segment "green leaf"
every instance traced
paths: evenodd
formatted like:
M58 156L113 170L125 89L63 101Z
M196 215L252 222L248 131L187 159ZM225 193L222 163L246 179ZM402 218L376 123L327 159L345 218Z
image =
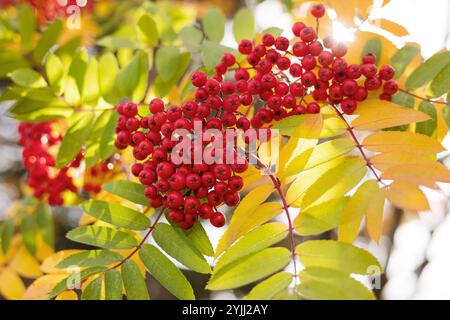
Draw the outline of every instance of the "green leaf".
M283 29L276 27L270 27L262 31L263 34L270 34L274 36L275 37L277 37L281 35L283 31Z
M156 59L155 61L159 76L165 81L169 81L175 74L178 69L180 62L180 53L178 48L173 46L166 46L168 47L163 47L159 49L156 53Z
M415 102L414 97L406 93L402 92L399 92L392 96L392 102L409 108L413 108L415 104Z
M253 282L268 276L273 273L285 267L290 262L290 254L289 250L285 248L276 247L274 248L268 248L247 256L231 263L217 271L214 271L206 287L209 290L223 290L236 288Z
M129 249L134 248L137 244L137 240L133 235L107 227L103 226L83 226L74 229L68 232L66 236L69 239L76 242L108 249Z
M47 84L43 77L40 74L35 71L31 69L21 68L23 69L18 69L12 72L8 75L14 83L20 86L28 88L42 88L47 86Z
M202 48L202 56L203 62L205 66L208 70L213 70L215 67L220 61L223 55L223 54L228 52L231 53L236 54L236 50L232 49L233 48L226 47L214 42L210 41L204 41Z
M426 84L430 81L435 78L438 73L448 64L450 63L450 51L445 51L437 53L427 60L416 69L414 71L408 78L406 82L406 89L413 89L418 88Z
M132 181L126 180L116 180L108 183L103 186L103 189L109 192L132 202L138 204L145 206L149 206L149 200L144 196L145 186L143 185Z
M450 108L447 107L442 109L442 114L446 124L448 125L446 126L450 128ZM450 96L450 93L449 94Z
M294 221L294 228L302 235L313 235L328 231L336 227L340 222L344 212L348 199L347 197L340 197L319 204L319 205L310 207L304 211L301 211Z
M255 20L252 11L247 8L241 8L236 14L233 21L233 34L236 41L238 42L244 39L253 39L255 31Z
M298 292L306 299L317 300L374 300L375 298L372 292L369 291L363 284L343 273L336 270L318 267L309 267L301 271L300 275L301 283L297 287Z
M97 278L91 281L86 287L83 291L81 296L81 300L100 300L101 298L102 278L103 277L97 277Z
M292 273L286 272L280 272L275 274L262 282L255 286L245 298L245 300L269 300L273 298L277 294L284 289L285 289L292 283L293 277Z
M23 49L29 49L31 45L33 36L36 30L36 26L35 15L32 8L28 5L24 5L20 7L19 16L19 31L21 38L21 44Z
M88 62L86 67L86 71L84 77L83 85L81 88L81 102L84 104L89 104L96 105L100 95L99 78L99 70L98 63L95 57L91 57Z
M268 223L254 229L245 235L234 244L233 246L226 250L218 261L214 268L214 273L223 268L229 264L239 259L260 251L284 239L288 233L287 226L279 222L275 222L271 223Z
M210 273L211 270L209 265L201 253L184 234L178 232L170 225L163 223L158 223L153 232L153 237L156 242L165 252L184 265L194 271L205 274Z
M146 53L142 51L135 55L125 68L121 70L116 79L115 85L115 89L122 94L122 98L128 97L132 101L138 103L144 98L147 87L148 70L149 66L148 57Z
M367 168L364 161L358 157L348 157L344 162L326 172L318 179L314 183L306 192L302 201L302 208L306 208L312 205L321 203L334 198L342 196L356 186L365 175Z
M59 268L68 268L73 266L84 267L104 266L118 262L122 260L122 255L118 253L110 251L104 250L89 250L77 253L76 253L67 257L60 262L56 267Z
M100 138L99 147L100 159L105 160L115 153L116 149L114 144L115 134L115 129L119 116L117 112L113 111L109 111L110 115L109 119L104 128Z
M125 289L127 300L150 300L145 280L142 275L140 270L137 265L133 260L128 260L122 265L121 269L123 282Z
M203 34L200 30L193 26L185 26L180 32L180 37L188 51L193 52L199 52L201 48L201 43L203 39Z
M15 229L15 224L14 220L10 219L5 221L2 225L2 230L1 235L0 233L1 238L0 240L3 253L6 256L8 252Z
M39 231L45 243L47 243L52 249L55 245L55 233L53 221L53 217L52 212L49 206L42 204L38 207L36 215L37 223L39 227Z
M142 37L145 43L150 46L154 46L158 44L158 37L159 39L158 29L156 24L154 20L150 15L146 14L143 14L138 21L138 25L140 32L141 30Z
M379 269L381 274L382 268L377 259L368 252L362 249L348 243L341 242L330 240L311 240L302 243L296 247L296 252L298 255L301 263L306 267L324 267L337 270L347 273L368 274L370 269L374 267Z
M119 271L115 269L111 269L104 273L105 283L105 300L122 300L122 280L121 275Z
M394 68L396 72L394 78L397 79L403 74L407 67L418 54L419 54L420 50L417 46L406 45L400 49L395 53L391 59L391 64Z
M179 299L186 300L194 300L195 298L193 290L189 282L183 274L162 252L152 245L144 244L139 252L139 255L146 268L158 282Z
M50 25L49 25L42 35L38 43L36 48L33 53L33 56L36 62L41 63L46 54L51 47L55 45L63 29L63 24L62 20L56 20Z
M92 123L94 119L94 113L87 113L80 112L74 114L69 121L69 128L66 133L61 142L60 148L58 152L56 164L58 168L61 168L73 161L80 151L83 145L88 137L92 127Z
M79 272L77 272L69 276L58 283L49 294L49 299L54 298L65 291L69 289L73 289L78 288L81 286L82 281L94 275L107 270L107 267L94 267L86 269Z
M377 37L372 37L374 38L369 39L366 43L362 50L361 54L361 58L365 55L370 53L375 55L376 59L377 66L379 62L381 57L382 46L381 39Z
M447 93L450 89L450 63L448 63L436 76L431 83L430 87L431 93L432 91L431 97L439 97Z
M37 228L36 217L33 215L27 215L22 219L21 224L21 232L24 244L28 251L33 255L36 253L36 242Z
M434 105L428 102L424 101L419 104L419 111L421 111L425 113L431 117L431 119L424 122L417 123L416 126L416 132L431 136L435 133L437 126L437 118L436 109Z
M187 230L183 230L183 231L191 241L196 248L203 254L207 256L214 256L214 250L207 234L201 223L195 223L194 226Z
M99 82L100 90L101 94L107 102L113 103L115 104L119 98L115 97L116 92L113 92L114 85L116 77L119 72L119 67L118 62L116 58L113 53L109 52L101 56L99 60L99 64L98 68L99 74Z
M109 202L91 199L82 203L80 207L88 214L110 224L132 230L137 230L141 231L147 229L150 225L150 220L142 213L114 202Z
M174 75L169 81L165 81L158 75L154 83L154 91L156 96L161 98L165 96L170 93L174 86L177 86L178 82L185 72L187 68L191 62L191 55L189 52L185 52L180 55L180 61L178 69Z
M100 151L102 139L106 139L108 138L113 139L114 133L112 137L109 134L109 127L117 123L116 119L118 118L116 110L105 110L98 116L93 125L88 139L86 143L85 153L86 167L90 168L94 165L100 160L104 160L113 154L116 149L115 146L107 150L109 156L103 157L107 154L102 154L101 149ZM105 134L105 130L108 130L108 133ZM115 122L112 125L111 122Z
M203 29L207 37L212 41L216 42L220 42L224 36L226 19L223 13L220 9L216 8L210 8L204 15L202 19Z
M64 70L64 66L61 60L56 54L50 53L47 57L45 64L46 75L53 90L58 93L62 93L63 89Z
M101 46L105 47L111 50L116 50L122 48L137 49L140 47L139 46L134 40L119 36L107 36L98 40L97 43L100 47Z

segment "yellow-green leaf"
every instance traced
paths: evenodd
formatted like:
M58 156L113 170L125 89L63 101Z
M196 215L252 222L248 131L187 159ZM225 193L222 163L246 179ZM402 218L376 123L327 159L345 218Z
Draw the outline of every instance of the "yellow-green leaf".
M372 292L367 289L363 284L352 278L347 274L335 270L319 267L309 267L301 271L300 275L301 283L297 286L297 290L304 298L314 300L374 300L375 298Z
M330 240L311 240L302 243L296 247L296 251L302 264L306 267L323 267L340 271L345 273L368 274L370 268L378 268L381 274L382 269L377 259L367 251L347 243Z
M331 199L342 196L356 186L365 175L367 170L364 160L358 157L348 157L345 161L334 168L331 169L324 174L308 188L302 200L302 208L306 208L314 204L318 204Z
M242 223L247 217L250 214L273 193L274 189L273 185L264 185L254 189L245 196L241 201L234 211L230 224L228 228L219 241L216 251L215 256L216 258L224 251L237 239L237 235L239 230Z
M346 197L340 197L322 203L316 206L310 207L304 211L301 211L294 221L294 228L302 235L309 235L318 234L335 228L341 220L348 198Z
M178 232L171 226L165 223L158 223L153 232L153 237L156 242L165 252L184 265L194 271L201 273L209 273L211 270L209 265L199 250L195 247L187 236L182 233Z
M128 233L111 228L102 226L82 226L72 230L67 233L66 237L71 240L76 242L99 247L110 249L130 249L136 246L137 242L136 238L132 235Z
M277 243L286 237L288 233L287 226L278 222L271 223L268 223L252 230L237 241L233 246L226 250L217 263L214 268L214 272L215 272L236 260L259 251L276 243Z
M339 226L338 238L340 241L347 242L351 243L355 239L359 232L360 226L363 218L367 211L372 198L379 190L378 183L374 180L368 180L360 185L358 189L355 193L350 199L346 207L343 215L342 220Z
M183 274L162 252L152 245L144 244L139 252L139 255L146 268L158 282L179 299L186 300L191 300L195 299L193 290L189 282Z
M116 269L111 269L107 271L106 271L104 275L105 289L105 300L122 300L122 291L123 287L122 280L120 272Z
M213 273L211 278L206 287L209 290L223 290L236 288L253 282L263 278L285 267L290 262L290 253L288 249L276 247L277 248L269 248L262 250L259 252L240 259L233 262Z
M127 300L150 300L147 287L146 282L138 266L134 260L127 260L121 267L122 278L127 298Z
M289 286L292 282L293 276L290 272L280 272L276 274L263 281L254 287L250 292L245 298L245 300L270 300L278 293Z

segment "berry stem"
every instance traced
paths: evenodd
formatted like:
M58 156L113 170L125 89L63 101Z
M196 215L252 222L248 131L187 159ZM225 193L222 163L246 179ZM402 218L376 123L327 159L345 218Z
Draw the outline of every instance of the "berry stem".
M130 254L118 263L109 269L115 269L119 267L124 264L127 260L131 259L140 249L146 241L151 234L154 229L162 216L166 208L162 208L159 213L155 220L143 238L140 242Z
M347 126L347 130L354 141L359 151L366 163L366 165L371 171L375 177L377 181L383 185L385 185L385 184L380 177L371 163L369 158L366 154L363 148L363 147L356 136L353 129L350 124L345 118L343 114L341 112L335 105L331 104L332 107Z
M292 259L294 271L294 277L296 280L297 274L297 268L296 259L295 246L294 229L292 220L289 211L289 205L288 205L283 191L279 179L269 172L269 168L255 155L253 155L256 160L258 165L266 171L274 186L281 199L282 205L288 222L288 226L290 242L291 259Z
M421 100L427 102L431 103L442 104L448 106L450 106L450 102L442 101L438 100L434 100L429 98L422 97L411 92L407 90L399 88L399 91L409 95L413 97Z

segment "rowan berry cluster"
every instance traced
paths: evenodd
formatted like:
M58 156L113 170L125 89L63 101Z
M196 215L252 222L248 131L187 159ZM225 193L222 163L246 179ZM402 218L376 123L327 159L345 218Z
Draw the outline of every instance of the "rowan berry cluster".
M61 135L55 135L49 122L42 122L40 123L21 123L19 126L19 144L23 146L22 157L24 165L28 171L27 183L33 190L33 195L37 198L42 199L46 199L50 205L63 205L64 202L62 194L66 191L78 192L73 182L72 178L69 174L70 167L79 167L82 159L81 152L71 164L61 169L55 167L55 158L50 151L52 147L59 144L61 140Z
M92 167L85 172L84 178L84 182L82 188L83 191L91 195L98 194L102 189L102 185L111 179L114 174L120 171L120 163L114 157L110 157L110 158Z
M171 138L175 129L184 129L191 135L200 134L193 129L198 121L207 129L253 131L259 129L254 139L262 141L261 128L265 131L264 139L270 138L270 127L275 122L292 115L320 113L321 105L330 104L340 106L344 114L354 113L358 102L366 99L369 92L384 88L379 98L389 100L398 89L396 82L392 79L395 72L391 66L385 65L378 69L375 63L376 57L371 54L365 55L361 64L349 64L343 59L348 47L328 37L322 41L317 38L317 30L298 21L292 28L295 38L292 42L284 36L276 37L266 33L258 45L249 40L241 40L237 49L245 56L245 61L239 62L233 54L225 53L212 76L208 77L204 72L197 71L192 74L191 81L195 88L194 99L186 102L180 107L172 105L167 108L161 99L153 99L149 105L151 116L139 116L137 105L129 102L122 103L117 107L120 117L116 128L117 134L116 145L120 150L132 146L134 156L138 162L132 166L132 173L146 186L145 193L153 207L157 208L162 206L170 209L169 219L188 229L200 218L209 219L214 226L222 226L225 222L224 216L216 210L223 203L233 207L239 203L239 192L243 185L242 178L236 174L244 172L248 165L248 159L244 159L244 164L203 163L176 164L171 153L176 144ZM319 20L325 13L325 7L321 4L312 6L311 13ZM207 141L200 146L192 144L193 153L203 153L210 143ZM237 158L236 149L229 150L224 142L224 154L231 153ZM256 112L250 117L250 106L255 107ZM247 135L245 142L250 140Z
M249 163L244 159L238 160L236 151L228 150L234 154L233 162L225 163L227 153L223 152L222 161L214 162L215 155L212 148L208 159L203 158L198 164L194 160L195 154L205 154L206 142L199 145L189 141L191 152L188 161L177 163L174 159L174 154L173 150L177 142L172 139L172 134L178 129L186 130L188 134L182 138L186 139L188 135L197 135L203 133L195 128L195 122L202 124L203 130L216 129L222 132L225 128L234 126L235 122L231 123L224 118L220 119L211 116L211 109L218 111L222 106L210 106L205 103L198 103L193 100L188 101L181 106L170 105L166 110L164 102L157 98L152 100L149 107L151 115L142 117L138 113L138 105L128 102L119 104L117 108L120 115L117 125L117 137L115 142L117 149L124 149L129 146L133 147L133 154L137 162L132 165L131 172L146 186L145 194L149 199L150 205L155 208L164 207L170 209L169 216L171 220L186 229L191 227L198 219L209 219L213 226L222 227L225 223L225 218L223 214L217 211L217 207L224 203L232 207L237 205L240 199L238 192L243 188L243 179L236 174L246 171ZM211 95L217 99L222 100L216 95ZM199 81L194 78L193 82Z

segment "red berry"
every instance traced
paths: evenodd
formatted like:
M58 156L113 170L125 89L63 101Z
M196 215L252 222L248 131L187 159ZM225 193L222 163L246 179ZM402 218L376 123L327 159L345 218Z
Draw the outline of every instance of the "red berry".
M395 69L392 66L388 65L384 65L380 68L379 75L379 76L381 80L390 80L394 77L395 73Z
M149 108L151 113L154 114L161 112L163 112L165 106L163 100L159 99L160 98L156 98L151 100Z
M300 34L300 38L304 41L306 42L310 42L314 40L316 38L316 34L315 30L311 27L305 27L305 28L301 30Z
M197 71L192 74L191 80L192 84L196 87L201 87L206 84L207 79L206 75L202 72L201 71Z
M325 12L325 8L323 4L316 4L311 7L311 14L316 18L320 18L324 16Z
M295 36L299 37L300 36L300 32L307 26L302 22L297 22L293 25L292 29L292 33L293 32Z
M222 213L216 212L211 216L210 221L212 225L218 228L223 227L225 224L226 223L224 215Z
M289 41L286 37L280 36L276 39L275 45L276 49L280 50L281 51L286 51L289 47Z
M312 102L307 105L307 112L311 114L321 113L320 112L320 108L319 104L315 103L316 102Z
M269 34L265 34L263 37L262 41L265 46L269 47L273 45L274 45L275 41L275 39L273 35Z
M365 54L362 59L363 64L375 64L376 62L376 56L374 54L370 53L366 54Z
M175 209L180 207L183 203L183 195L178 191L171 191L167 196L167 204L169 208Z
M344 113L348 114L352 114L356 109L357 105L355 101L356 100L350 99L344 99L341 103L341 108Z
M253 49L253 45L252 41L244 39L245 40L241 40L238 47L239 52L243 54L249 54L251 53Z
M239 203L240 199L238 192L233 191L229 190L231 191L227 191L224 196L224 200L225 204L231 207L233 207L237 205Z

